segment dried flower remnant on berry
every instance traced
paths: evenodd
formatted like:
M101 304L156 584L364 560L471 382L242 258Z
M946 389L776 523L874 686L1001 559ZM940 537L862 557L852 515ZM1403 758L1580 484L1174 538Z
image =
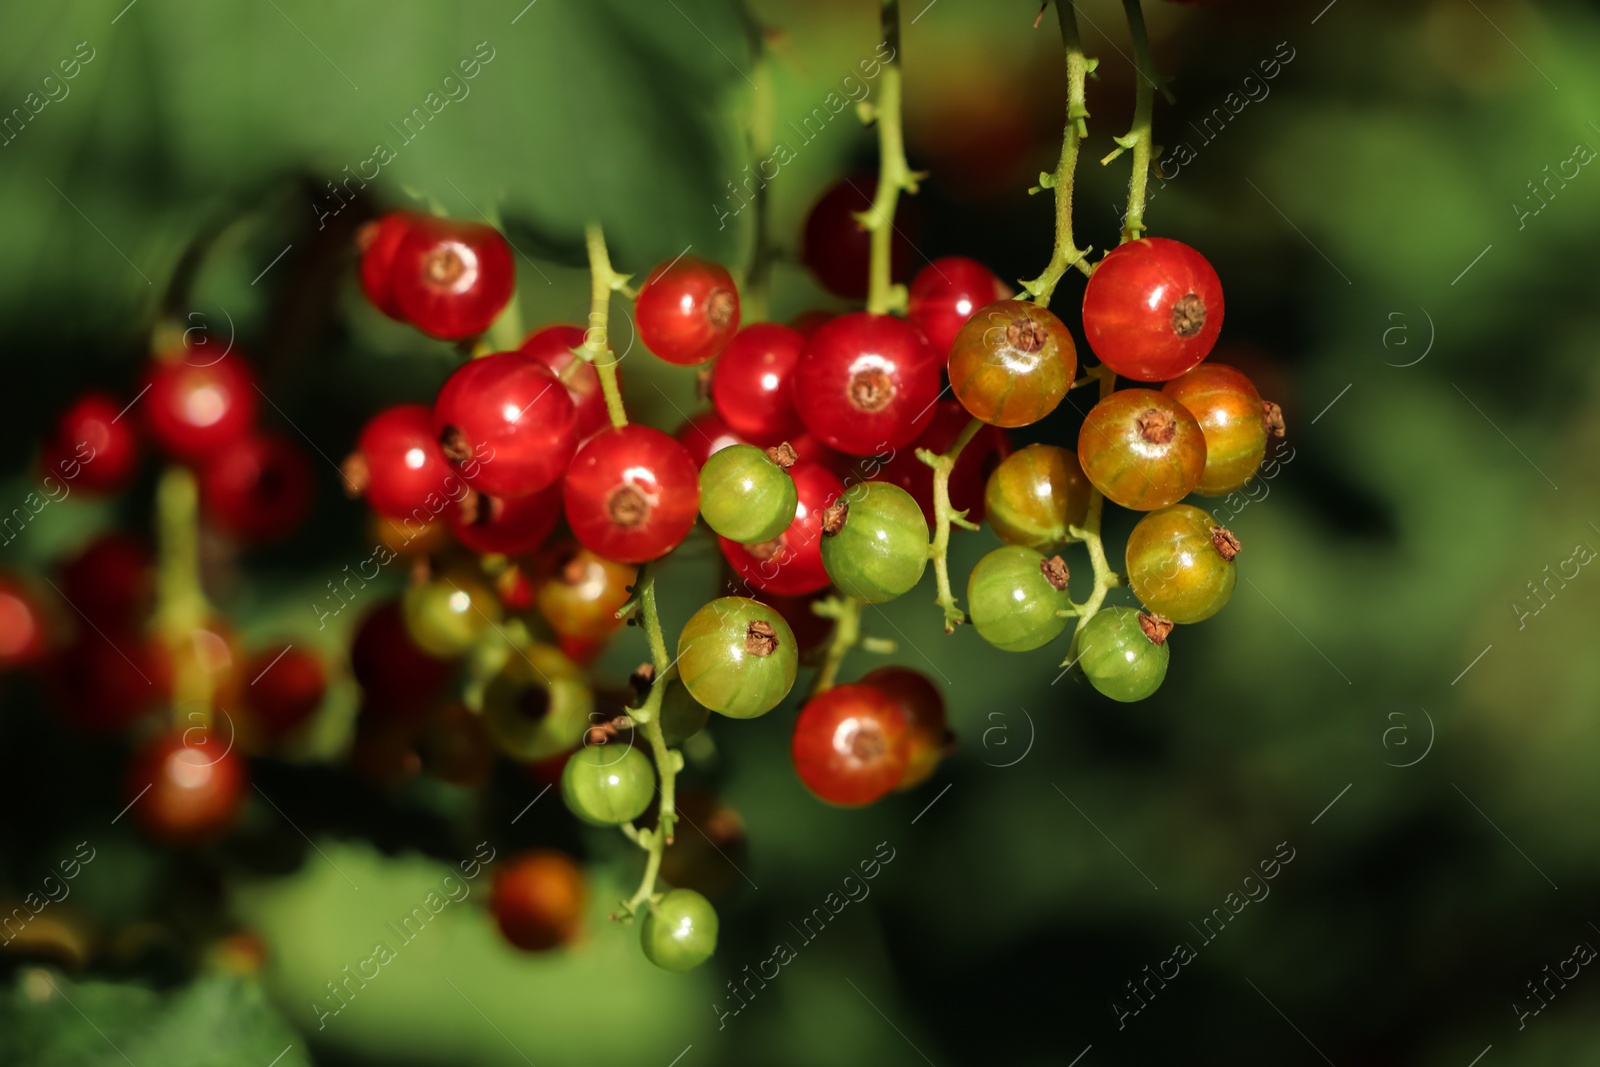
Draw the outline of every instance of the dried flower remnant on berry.
M1212 526L1211 531L1212 542L1224 560L1232 561L1240 551L1242 546L1238 538L1226 528L1218 526Z
M822 512L821 521L821 529L824 536L833 536L840 532L848 517L849 506L845 500L839 499Z
M799 459L798 453L789 442L785 441L777 445L765 449L765 453L772 462L783 470L789 470Z
M1057 555L1040 562L1040 571L1053 587L1058 590L1063 590L1067 588L1070 575L1069 569L1061 556Z
M1141 629L1153 645L1160 646L1165 643L1174 626L1172 621L1162 616L1146 613L1139 613L1138 620Z
M1152 408L1139 415L1136 420L1136 427L1143 439L1152 444L1165 444L1172 440L1176 431L1176 421L1169 411Z
M775 628L768 622L759 619L751 622L748 627L744 643L745 652L758 657L768 657L777 649L779 643Z
M1264 425L1269 435L1278 438L1284 437L1286 433L1286 427L1281 406L1271 401L1263 401L1262 405Z
M628 528L637 526L646 520L650 511L649 502L637 488L629 485L624 485L615 490L608 501L608 515L617 526Z
M1205 325L1206 317L1206 305L1202 298L1191 292L1176 301L1173 306L1171 315L1172 329L1178 336L1187 338L1198 334Z

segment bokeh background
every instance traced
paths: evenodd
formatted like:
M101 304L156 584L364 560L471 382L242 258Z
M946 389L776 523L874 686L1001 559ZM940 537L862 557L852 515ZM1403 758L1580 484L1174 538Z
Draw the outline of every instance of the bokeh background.
M682 977L655 971L605 914L637 876L639 854L617 835L579 830L556 801L535 780L507 762L484 792L428 780L380 790L342 769L359 695L340 658L358 611L315 628L324 583L371 550L362 514L321 461L315 519L286 547L214 560L211 592L244 640L284 634L320 646L339 672L314 730L288 756L255 762L261 790L229 845L178 857L148 847L117 814L126 743L66 731L26 677L0 678L0 895L15 903L83 840L96 851L59 906L56 938L0 948L0 1061L18 1064L1143 1064L1155 1062L1549 1065L1600 1062L1600 976L1566 962L1599 941L1597 577L1575 561L1600 547L1595 270L1600 178L1586 166L1600 144L1600 14L1591 6L1516 0L1171 4L1147 3L1157 60L1178 101L1156 104L1156 139L1170 154L1146 213L1152 231L1196 245L1218 268L1229 299L1222 348L1286 408L1287 457L1228 522L1246 546L1233 603L1209 624L1180 631L1165 687L1142 705L1115 706L1057 667L1066 642L1027 656L994 652L969 631L944 636L927 586L865 619L945 688L960 748L924 787L858 812L827 809L802 790L788 763L789 705L759 721L714 723L715 756L687 779L739 813L748 840L725 859L721 946L709 965ZM583 319L582 222L602 219L619 269L642 271L686 247L739 268L750 254L752 211L723 218L750 157L744 133L758 79L796 158L771 181L775 318L835 306L792 260L806 208L837 175L874 166L873 137L846 111L804 144L788 131L877 48L877 9L869 1L519 0L423 6L278 0L232 5L116 0L9 6L0 19L0 114L21 106L63 58L82 60L79 77L0 146L0 335L7 378L0 502L8 511L37 486L37 442L55 413L89 381L132 390L162 312L253 354L279 421L337 460L380 405L428 398L458 357L364 306L352 270L358 223L406 202L502 218L515 246L526 322ZM967 253L1009 278L1033 277L1049 257L1051 204L1026 192L1058 152L1065 78L1052 14L1035 30L1031 0L909 0L902 13L908 155L931 174L914 206L916 259ZM519 956L493 930L484 878L336 1016L319 1018L331 982L483 840L502 855L540 843L582 855L593 885L591 924L579 945L546 958ZM1119 4L1085 0L1079 19L1097 69L1078 195L1079 243L1115 243L1127 161L1098 166L1132 112L1132 52ZM36 581L107 527L149 530L152 473L120 501L53 503L0 550L0 567ZM693 378L640 352L624 368L635 415L670 429L697 406ZM717 588L715 544L698 532L662 572L669 634ZM406 143L393 127L474 52L489 58L470 87ZM875 852L893 862L811 942L793 928ZM1264 862L1286 857L1269 889L1209 941L1198 928ZM735 1016L727 985L786 940L798 955ZM328 191L385 140L398 151L343 207ZM1074 441L1078 414L1066 406L1017 440ZM644 656L631 630L598 664L613 684ZM958 577L996 542L987 532L955 535ZM201 271L169 284L198 234L213 242ZM1185 942L1195 956L1167 983L1140 984ZM1081 279L1068 277L1055 301L1073 331ZM259 963L227 947L243 931L265 948ZM878 661L855 652L847 678Z

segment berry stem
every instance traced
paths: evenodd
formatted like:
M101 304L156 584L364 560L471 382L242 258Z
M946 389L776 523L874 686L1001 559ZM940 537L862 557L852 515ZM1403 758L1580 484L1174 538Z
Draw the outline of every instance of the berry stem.
M765 322L769 317L770 284L773 253L770 235L770 200L765 181L757 181L753 196L752 243L748 268L740 296L742 322L747 324ZM759 173L762 162L771 154L773 146L773 89L772 66L762 33L756 32L756 55L752 75L755 86L751 94L748 118L748 140L753 169Z
M901 90L899 0L881 0L881 19L883 40L890 50L890 58L882 69L879 100L873 111L877 123L880 157L878 182L872 206L859 218L870 234L869 288L866 310L875 314L885 314L904 303L904 290L893 285L891 273L891 243L894 219L900 192L916 193L918 176L911 171L905 155L901 111Z
M616 274L612 268L602 228L598 222L590 222L586 228L586 241L591 273L591 311L580 354L595 367L599 377L612 427L619 429L629 425L619 388L616 371L617 359L609 344L609 310L613 291L624 288L629 276Z
M954 466L963 450L984 424L974 417L944 455L937 455L926 449L917 449L918 458L933 469L933 482L935 513L935 531L928 553L934 564L937 589L936 601L943 609L945 633L952 633L955 627L965 621L965 614L957 605L951 588L947 558L951 525L958 525L965 529L976 530L977 526L966 519L966 510L956 510L951 505L949 495L949 479Z
M647 864L639 888L624 907L630 916L653 895L664 848L672 842L675 822L675 777L683 762L680 754L668 747L660 721L660 711L666 690L675 673L674 662L669 658L658 615L653 573L646 564L640 568L635 586L641 625L645 630L655 668L655 677L643 703L628 713L636 727L641 727L650 744L656 768L660 793L659 814L655 830L641 830L631 835L648 853Z
M861 641L860 622L862 601L847 597L832 597L813 605L813 611L820 616L834 618L835 629L821 666L813 682L808 699L834 686L845 655Z
M1068 267L1075 267L1087 276L1093 268L1084 260L1089 249L1076 248L1072 227L1072 202L1075 173L1081 140L1087 135L1086 78L1097 62L1084 55L1077 25L1074 0L1056 0L1064 47L1068 81L1067 109L1060 160L1054 174L1042 175L1040 188L1054 188L1056 205L1055 240L1052 258L1043 273L1033 280L1020 283L1039 306L1047 306L1058 282Z
M1106 555L1100 532L1104 503L1103 495L1091 486L1084 527L1068 527L1071 535L1084 543L1089 553L1094 575L1094 586L1088 599L1081 605L1075 605L1078 620L1066 660L1061 664L1069 668L1078 658L1081 633L1086 623L1101 607L1109 590L1122 584L1122 577L1112 570ZM1099 378L1101 400L1105 399L1115 390L1116 374L1102 364L1090 369L1088 376Z
M214 683L204 657L185 647L192 641L194 632L204 625L207 607L200 576L198 487L193 471L174 464L163 471L156 490L157 528L159 551L156 616L158 633L165 644L174 667L172 702L177 725L210 726ZM203 722L196 722L193 707L186 713L180 710L197 702Z
M1130 178L1128 202L1121 237L1122 244L1139 238L1144 229L1143 217L1146 198L1148 175L1152 158L1152 118L1154 93L1159 84L1146 27L1139 0L1122 0L1134 45L1138 75L1134 115L1129 133L1116 141L1120 147L1101 161L1106 164L1126 149L1132 151L1132 169Z

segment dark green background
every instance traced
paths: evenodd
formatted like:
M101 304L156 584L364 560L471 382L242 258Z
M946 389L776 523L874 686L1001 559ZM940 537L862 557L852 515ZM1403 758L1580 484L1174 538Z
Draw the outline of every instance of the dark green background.
M716 722L717 763L690 775L741 812L751 840L713 962L686 977L656 972L605 915L640 864L619 836L576 830L551 796L511 826L538 787L509 765L482 799L428 783L391 795L357 785L336 768L356 705L343 675L299 759L257 762L258 795L235 845L179 861L145 848L116 814L124 745L63 735L25 681L5 678L0 733L0 894L20 898L81 839L99 848L65 903L97 940L90 972L51 978L5 958L0 1060L21 1064L268 1064L436 1063L1051 1063L1227 1062L1468 1065L1568 1065L1600 1057L1600 978L1584 970L1521 1030L1511 1002L1583 941L1600 946L1595 624L1600 582L1590 567L1533 602L1527 584L1599 539L1594 256L1600 180L1591 167L1530 193L1581 144L1600 146L1600 17L1573 2L1149 4L1157 58L1179 101L1156 106L1156 141L1195 153L1149 203L1152 231L1196 245L1217 265L1229 299L1223 345L1255 348L1263 389L1285 405L1294 457L1230 523L1246 545L1233 604L1207 625L1178 632L1166 687L1143 705L1114 706L1056 668L1066 644L1011 657L940 629L930 583L865 621L945 686L961 748L924 787L861 812L827 810L802 791L787 763L788 705L757 722ZM742 131L756 69L748 16L716 0L423 4L112 2L10 6L0 18L0 112L19 106L85 40L95 57L0 153L0 338L7 374L3 506L34 489L34 443L67 400L91 380L132 391L160 305L254 356L277 413L336 461L367 414L396 399L425 400L456 357L362 306L349 246L358 221L412 197L465 217L498 213L516 245L524 321L581 320L587 301L579 247L585 218L604 221L619 270L640 271L685 249L741 265L751 212L718 229L719 206L749 160ZM1050 207L1024 190L1055 164L1064 84L1055 32L1027 0L911 0L903 13L909 155L933 172L919 199L921 254L972 253L1009 278L1033 276L1049 256ZM596 892L587 939L555 958L528 959L503 946L483 912L484 880L321 1031L309 1001L485 838L501 851L551 842L586 854ZM311 604L326 580L370 554L361 515L319 459L318 514L300 538L215 574L216 600L247 639L294 634L335 654L348 630L316 632ZM870 2L772 3L755 14L783 33L772 58L778 130L819 106L879 41ZM1091 0L1080 14L1088 50L1099 58L1079 192L1079 243L1114 243L1127 161L1098 166L1132 109L1131 50L1118 4ZM773 178L774 235L788 254L809 202L839 172L872 164L872 139L846 110ZM0 554L0 567L37 573L108 525L148 526L149 476L123 502L54 504ZM630 409L670 429L694 403L693 379L636 350L625 365ZM715 545L697 533L663 574L669 632L715 591ZM884 841L895 853L870 892L803 947L791 928ZM261 931L271 954L259 984L195 969L211 937L237 926ZM409 145L391 130L482 41L494 57ZM1209 945L1193 929L1283 842L1295 858ZM378 180L318 230L318 192L385 140L399 149ZM783 939L799 956L720 1032L712 1004ZM1199 955L1121 1030L1112 1002L1186 940ZM1268 59L1293 56L1211 142L1193 129ZM778 267L774 316L829 304L796 267ZM167 295L182 250L208 230L216 245L192 287ZM1077 417L1068 405L1020 438L1071 442ZM956 533L952 570L962 577L994 538ZM615 681L643 656L631 631L601 663ZM1065 280L1055 305L1076 333L1077 277Z

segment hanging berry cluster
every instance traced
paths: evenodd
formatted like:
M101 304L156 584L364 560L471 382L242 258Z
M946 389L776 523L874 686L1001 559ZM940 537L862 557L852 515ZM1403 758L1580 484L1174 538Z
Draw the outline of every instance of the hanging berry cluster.
M682 805L675 779L711 715L751 720L782 705L806 666L816 667L792 729L791 753L799 780L823 802L860 807L925 781L952 744L941 690L918 671L887 666L840 684L846 654L889 644L861 634L861 609L911 593L932 563L945 632L969 620L980 638L1007 652L1042 649L1075 625L1065 662L1113 700L1140 701L1162 684L1174 628L1204 621L1224 607L1235 585L1239 539L1186 497L1234 492L1254 475L1284 418L1238 369L1206 362L1224 325L1223 287L1207 259L1179 241L1141 235L1155 76L1137 0L1126 2L1141 73L1133 129L1116 144L1135 161L1122 243L1095 261L1072 242L1071 185L1086 124L1086 74L1072 3L1058 0L1070 86L1061 164L1040 186L1056 193L1056 244L1049 267L1016 293L983 264L957 255L929 262L906 287L896 285L898 195L918 187L901 149L898 60L886 65L875 113L883 157L870 202L849 178L821 197L807 223L804 258L830 291L867 302L865 310L741 324L741 286L724 267L687 253L652 270L635 291L613 268L599 225L587 227L592 302L586 327L555 323L499 351L483 338L516 336L512 249L496 228L405 210L370 223L359 235L359 284L378 311L471 353L430 401L390 406L364 424L341 468L347 488L369 504L391 554L412 561L405 595L365 616L349 654L365 697L351 762L377 778L410 761L453 783L483 785L498 752L549 775L578 819L620 829L647 853L645 875L617 915L638 919L645 956L668 971L696 967L715 950L718 915L700 891L677 887L669 852ZM126 641L160 683L151 692L212 726L212 710L248 702L255 735L279 736L306 721L322 698L322 666L305 652L261 670L274 681L242 698L231 640L207 612L185 494L197 495L215 525L245 542L279 538L302 520L311 496L308 462L285 437L256 433L260 389L241 355L206 362L172 345L157 353L140 421L175 465L163 476L155 642ZM164 732L133 761L128 787L155 790L138 817L162 840L181 845L218 837L235 822L248 787L245 759L202 733ZM564 854L543 849L511 858L498 870L492 908L506 939L527 951L547 951L575 937L586 895L581 869ZM640 343L670 365L701 368L712 406L672 434L628 420L607 327L616 295L631 299ZM82 463L84 487L116 491L136 466L138 439L113 399L95 393L68 410L45 455L50 464ZM732 592L695 610L671 647L659 621L652 564L682 545L700 519L718 539ZM132 633L151 606L134 586L150 568L135 545L97 544L64 577L105 626ZM93 668L59 678L68 703L110 728L145 710L115 704L128 679L92 645ZM643 627L652 658L633 675L633 700L606 700L587 666L626 622ZM22 587L0 581L0 662L10 666L40 656L38 613ZM1081 386L1099 389L1073 446L1039 443L1013 451L1007 431L1041 422ZM951 533L985 521L1003 543L974 566L959 608L947 567ZM1072 329L1046 306L1069 268L1087 276L1079 326L1097 362L1081 376ZM1115 573L1100 535L1105 501L1142 513ZM1094 580L1079 602L1063 550L1083 544ZM883 31L898 58L898 5L888 0ZM1104 603L1125 585L1144 609Z

